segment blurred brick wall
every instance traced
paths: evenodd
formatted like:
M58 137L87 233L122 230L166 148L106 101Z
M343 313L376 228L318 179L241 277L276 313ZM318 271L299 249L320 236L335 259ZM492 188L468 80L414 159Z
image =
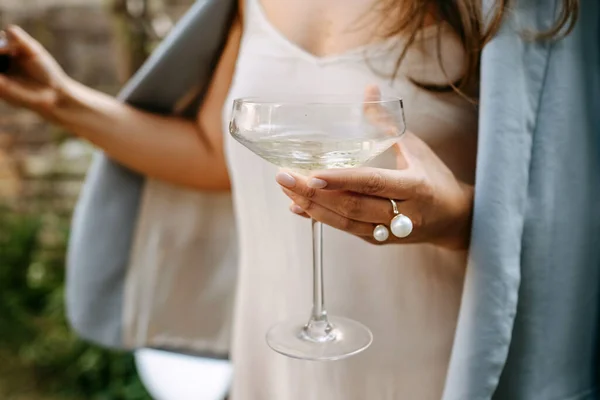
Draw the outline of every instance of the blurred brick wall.
M50 208L60 213L69 213L81 185L82 178L89 163L92 149L89 145L68 135L59 128L47 123L29 111L12 108L0 102L0 202L6 201L21 206ZM19 24L38 40L53 54L69 75L87 85L112 94L116 93L121 85L119 81L119 53L116 45L114 23L108 6L110 0L0 0L0 26L11 23ZM185 12L193 0L157 0L154 5L175 21Z

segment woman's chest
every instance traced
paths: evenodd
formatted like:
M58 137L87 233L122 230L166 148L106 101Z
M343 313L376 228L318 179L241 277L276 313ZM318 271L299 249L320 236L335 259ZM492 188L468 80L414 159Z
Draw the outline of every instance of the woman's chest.
M317 57L321 57L344 53L358 46L362 46L380 40L383 33L379 29L386 16L375 6L381 1L375 0L330 0L326 1L318 0L245 0L248 9L248 13L257 12L274 28L283 36L303 50Z

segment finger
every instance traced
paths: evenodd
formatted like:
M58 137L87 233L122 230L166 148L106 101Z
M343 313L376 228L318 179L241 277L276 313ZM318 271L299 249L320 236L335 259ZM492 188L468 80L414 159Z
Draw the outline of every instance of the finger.
M377 127L390 136L394 135L397 131L390 114L381 103L381 92L378 86L374 85L370 85L365 88L364 97L364 114L366 118L373 126Z
M40 107L51 106L56 101L55 94L51 91L33 87L32 84L15 77L8 77L4 75L0 75L0 99L6 100L10 103L18 106L33 107Z
M377 101L381 99L381 90L380 92L379 86L372 84L366 86L364 94L364 98L365 102L376 101Z
M13 55L15 50L14 48L8 40L8 39L5 32L4 31L0 31L0 55Z
M331 211L344 217L355 221L368 223L373 225L378 224L382 224L389 226L396 215L391 201L379 198L377 199L380 210L378 213L373 213L369 216L365 218L354 218L345 214L317 203L307 198L305 198L287 189L282 190L302 211L307 212L317 205L324 207ZM417 202L411 201L406 202L396 201L396 206L398 213L410 218L413 225L413 230L418 232L422 231L423 223L422 211Z
M405 124L403 120L399 123L392 113L383 106L381 102L382 98L381 92L378 86L374 85L368 85L365 90L364 99L365 103L364 108L364 113L366 118L373 126L378 128L386 135L392 137L399 137L405 131ZM397 164L398 169L404 169L407 165L406 161L402 158L402 153L399 144L397 142L391 146L398 159Z
M303 198L288 190L284 189L284 193L294 200L294 205L303 210L305 215L340 230L348 232L363 238L372 243L379 244L373 237L373 231L376 225L382 224L389 227L393 223L392 219L384 222L376 223L371 223L358 221L345 217L307 199ZM407 217L411 220L413 226L412 231L408 237L398 238L391 233L387 243L402 243L406 244L422 242L422 230L423 222L418 211L414 207L399 207L399 213ZM401 204L406 206L406 203Z
M21 28L13 25L7 28L6 33L8 38L12 45L16 50L19 56L30 57L34 57L39 55L43 51L43 47L33 38Z
M370 122L374 125L379 126L383 119L387 116L385 110L381 105L381 92L378 86L374 85L369 85L365 88L364 95L364 114L369 122Z
M372 236L374 224L354 220L338 214L320 205L298 196L297 199L294 203L302 209L306 215L318 221L340 230L359 236L364 237ZM296 196L292 191L291 194Z
M373 126L377 127L388 135L394 137L399 136L402 132L400 131L398 122L391 111L387 109L382 100L382 95L378 86L374 85L370 85L365 88L364 97L364 113L367 119Z
M310 218L308 214L306 214L302 208L296 204L294 203L293 202L290 206L290 211L299 216L306 218Z
M353 192L345 191L327 191L319 190L308 187L304 179L297 177L293 186L288 188L283 185L284 193L294 200L291 195L293 195L307 199L333 211L345 217L363 222L376 223L388 223L393 217L393 211L389 200L378 197L369 196Z
M351 169L333 169L320 172L314 175L308 180L307 185L310 188L318 187L327 190L339 190L350 191L363 194L398 200L407 200L413 198L417 189L422 183L421 179L417 178L413 172L409 169L403 170L391 170L375 168L355 168Z

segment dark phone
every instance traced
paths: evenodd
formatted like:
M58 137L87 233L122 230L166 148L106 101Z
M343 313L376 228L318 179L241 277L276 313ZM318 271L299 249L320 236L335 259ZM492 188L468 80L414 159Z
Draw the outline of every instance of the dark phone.
M0 73L6 73L8 70L10 66L11 62L11 57L8 55L4 54L0 54Z

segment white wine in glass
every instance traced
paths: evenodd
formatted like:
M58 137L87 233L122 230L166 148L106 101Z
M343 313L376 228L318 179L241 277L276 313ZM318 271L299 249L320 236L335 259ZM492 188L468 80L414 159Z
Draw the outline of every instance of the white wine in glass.
M380 97L373 99L348 96L312 96L284 95L276 97L241 98L234 101L229 131L231 135L244 146L270 163L305 175L312 171L336 168L349 168L361 166L379 155L395 144L405 131L403 103L400 98ZM360 323L343 317L329 316L325 309L322 254L322 224L312 219L313 239L313 309L306 321L292 320L277 324L267 332L267 342L273 350L290 357L307 360L338 360L361 352L371 344L373 337L369 329Z

